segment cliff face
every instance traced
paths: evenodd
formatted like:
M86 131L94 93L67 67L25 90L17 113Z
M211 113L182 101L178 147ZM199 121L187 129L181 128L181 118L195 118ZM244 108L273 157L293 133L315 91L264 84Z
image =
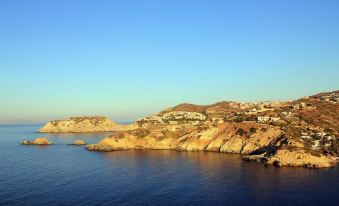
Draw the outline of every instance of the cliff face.
M107 137L97 144L90 145L86 148L91 151L108 151L132 149L168 149L182 151L206 151L241 154L243 159L278 166L299 166L313 168L333 167L338 156L339 100L339 91L325 93L288 102L250 103L222 102L211 105L202 105L182 104L137 121L138 129L122 132L116 135Z
M80 132L98 132L121 131L125 131L135 129L138 127L135 125L121 125L117 124L110 120L104 117L98 116L92 116L90 117L72 117L67 119L61 120L50 121L39 130L39 132L44 133L58 133L75 132L73 133Z
M285 136L284 132L278 127L247 122L241 123L226 123L201 127L176 127L176 131L171 130L171 127L159 127L151 129L140 129L119 134L107 137L97 144L89 145L87 149L93 151L109 151L133 149L168 149L180 151L208 151L239 154L242 154L245 160L251 160L266 164L271 164L277 166L297 166L317 168L328 167L333 166L335 162L334 158L320 153L309 151L305 147L303 143L297 142Z

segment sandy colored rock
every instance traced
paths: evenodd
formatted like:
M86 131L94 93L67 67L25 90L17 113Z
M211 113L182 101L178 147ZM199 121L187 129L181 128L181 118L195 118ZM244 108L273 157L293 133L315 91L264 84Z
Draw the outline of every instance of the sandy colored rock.
M105 151L107 146L112 148L112 150L131 149L175 149L181 151L216 151L230 153L242 153L243 149L246 148L245 153L249 153L260 148L260 147L267 146L270 142L272 140L282 133L279 129L272 127L267 133L259 132L252 136L246 133L255 125L252 123L227 123L216 126L192 127L188 129L184 126L176 131L171 131L166 128L140 129L129 132L125 132L105 138L96 145L101 145L105 146ZM97 146L96 149L101 147Z
M215 151L227 153L244 154L244 159L277 166L294 166L318 168L333 166L333 161L330 157L324 156L319 156L305 152L304 144L293 139L289 141L280 128L268 125L263 125L250 122L242 123L227 123L215 125L208 125L196 127L176 127L176 131L169 130L168 127L163 127L159 126L151 129L140 129L123 132L105 138L97 144L89 145L86 148L91 151L102 151L106 152L110 151L134 149L169 149L181 151ZM299 150L290 150L285 148L297 147L297 145Z
M205 151L205 150L214 138L218 131L219 130L215 127L212 127L200 132L192 134L193 137L191 141L189 142L188 143L186 147L186 151Z
M125 125L120 125L110 120L105 117L97 116L91 116L87 117L72 117L67 119L50 121L39 130L39 132L44 133L70 133L93 132L104 132L119 131L123 131L132 130L138 128L137 124Z
M280 129L271 127L273 128L267 128L267 130L263 131L259 130L257 131L248 138L245 141L244 146L241 151L242 154L249 154L260 148L267 146L274 140L282 134L282 132Z
M228 140L221 146L220 151L221 152L229 153L240 154L245 144L245 138L238 135L234 135L236 136L233 136Z
M301 149L300 149L293 151L285 149L280 149L282 150L278 150L276 154L272 157L268 159L268 163L273 165L284 166L299 166L313 168L323 168L330 167L334 166L335 162L335 159L333 158L322 155L315 155L307 152Z
M76 140L71 144L74 145L87 145L87 142L83 140Z
M265 154L257 155L249 155L242 157L246 160L255 161L262 163L281 167L282 166L296 167L317 168L324 168L331 167L335 166L335 158L322 155L317 155L309 153L301 149L295 149L291 150L287 149L280 149L272 156L266 156Z
M32 141L22 141L21 144L24 145L50 145L54 143L52 142L50 142L47 138L41 137L39 137Z

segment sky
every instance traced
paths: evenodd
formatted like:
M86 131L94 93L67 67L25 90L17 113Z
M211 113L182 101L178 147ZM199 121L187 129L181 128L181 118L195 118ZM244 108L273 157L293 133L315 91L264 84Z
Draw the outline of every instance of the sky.
M339 90L339 1L335 0L232 0L141 0L11 0L0 0L0 123L42 123L47 120L64 118L70 116L95 115L103 115L119 122L128 122L181 103L209 104L224 100L243 101L286 100L295 99L325 91Z

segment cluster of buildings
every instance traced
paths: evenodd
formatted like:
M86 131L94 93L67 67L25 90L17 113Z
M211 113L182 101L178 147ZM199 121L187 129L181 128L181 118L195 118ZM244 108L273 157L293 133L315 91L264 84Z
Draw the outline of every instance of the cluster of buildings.
M142 124L147 123L156 125L159 124L163 124L165 123L161 117L156 115L152 115L152 116L147 117L137 120L138 123Z
M303 139L308 141L312 143L312 148L315 149L319 149L321 141L323 141L328 142L323 146L327 147L331 145L331 143L330 141L334 139L333 137L325 132L316 132L318 133L312 132L302 132L301 137Z
M256 119L258 123L272 122L276 122L276 121L280 120L280 117L273 117L266 115L264 116L258 116Z
M334 93L331 93L327 95L321 97L320 99L323 101L336 103L339 102L339 93L338 93L332 92Z
M176 111L177 112L169 112L163 115L161 119L174 121L179 120L189 120L202 121L206 120L207 117L204 114L196 112Z
M146 124L144 123L157 125L158 124L163 124L178 125L184 123L189 123L193 125L198 125L200 124L207 119L206 115L196 112L192 112L179 111L175 112L170 112L166 113L163 115L154 115L141 119L140 118L137 122L141 124Z
M290 111L285 111L280 113L282 114L281 115L286 118L291 118L295 116L295 113L294 113Z
M293 105L293 110L297 110L306 108L307 106L307 104L305 103L299 103L301 104L297 104Z
M329 141L334 139L333 137L325 132L316 132L318 133L310 132L302 132L301 138L304 139L324 139L329 140Z
M254 103L241 102L243 103L239 103L237 108L242 110L247 109L248 109L254 106Z

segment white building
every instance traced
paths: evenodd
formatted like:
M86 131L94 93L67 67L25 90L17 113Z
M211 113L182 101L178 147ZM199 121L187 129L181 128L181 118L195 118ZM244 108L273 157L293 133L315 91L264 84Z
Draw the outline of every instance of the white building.
M270 119L270 117L268 116L258 116L257 119L258 122L268 122Z
M299 110L300 109L300 105L296 104L298 105L294 105L293 108L295 110Z

